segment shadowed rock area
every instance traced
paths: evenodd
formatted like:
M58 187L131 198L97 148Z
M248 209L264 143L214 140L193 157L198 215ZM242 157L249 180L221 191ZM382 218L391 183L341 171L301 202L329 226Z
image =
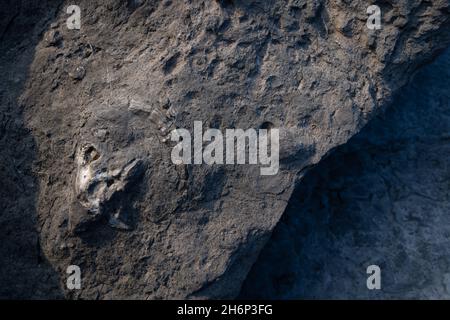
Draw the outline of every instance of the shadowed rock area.
M46 27L57 8L57 0L51 4L43 3L39 4L35 2L22 6L20 1L1 1L0 9L0 151L0 290L0 299L62 298L63 294L59 286L59 276L49 264L41 249L39 238L39 226L36 209L39 185L36 173L33 173L33 163L36 159L36 141L24 124L23 109L19 96L24 89L29 67L34 57L34 49L40 38L39 31Z
M450 295L450 215L450 49L444 55L416 75L413 81L399 94L386 112L375 119L357 135L307 174L293 196L284 215L246 280L241 293L242 298L287 299L306 298L337 299L351 298L440 299L448 299ZM377 264L381 269L381 290L368 290L366 286L366 267Z

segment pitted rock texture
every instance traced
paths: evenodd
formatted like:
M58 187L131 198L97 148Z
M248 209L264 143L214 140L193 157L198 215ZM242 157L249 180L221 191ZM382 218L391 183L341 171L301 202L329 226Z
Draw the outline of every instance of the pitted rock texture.
M40 248L39 233L39 225L37 215L38 175L43 173L35 173L32 166L36 158L36 142L24 123L22 106L18 101L20 95L23 91L28 74L28 69L34 58L34 47L38 44L39 33L46 25L46 17L53 17L57 9L54 4L44 3L21 7L19 1L1 1L0 7L0 82L0 236L0 299L63 298L63 293L60 287L59 275L49 264Z
M357 132L391 99L392 93L405 83L413 71L426 62L449 43L449 1L418 1L380 2L383 12L383 30L371 31L366 28L366 1L130 1L111 0L107 1L78 1L82 11L81 30L67 30L65 9L70 1L58 3L53 17L47 17L45 27L36 26L40 42L29 50L35 50L24 90L16 103L24 110L24 124L36 142L34 171L38 178L37 213L42 250L61 276L70 264L80 265L83 275L83 288L79 291L65 293L69 298L230 298L236 296L247 273L284 211L293 189L305 172L333 148L344 143ZM260 176L259 166L242 166L173 165L170 158L171 146L166 133L172 128L192 129L194 121L201 121L206 128L257 128L268 125L280 129L280 172L274 176ZM87 144L99 152L99 158L89 158L90 164L77 160ZM129 181L121 175L133 161L139 161L139 173ZM91 170L99 175L86 175L88 188L80 188L80 177ZM24 55L17 46L16 53Z
M357 135L307 174L299 188L294 194L283 217L250 273L241 292L241 298L290 299L448 299L450 295L449 257L450 253L450 106L450 49L445 55L416 75L415 79L396 98L385 114L374 120ZM378 265L381 270L381 290L368 290L366 284L367 277L366 270L369 265Z

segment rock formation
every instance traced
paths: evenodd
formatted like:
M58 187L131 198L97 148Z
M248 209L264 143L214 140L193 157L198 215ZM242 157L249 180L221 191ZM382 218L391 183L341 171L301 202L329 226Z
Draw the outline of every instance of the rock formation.
M77 3L81 9L81 29L75 31L66 27L68 0L46 3L22 2L40 8L31 13L6 0L6 23L1 25L2 47L8 48L0 66L9 74L2 86L2 108L9 117L1 119L4 129L2 146L11 148L2 160L12 172L17 169L15 155L19 154L26 172L18 171L19 178L6 176L2 198L11 197L6 188L24 181L31 186L13 190L13 196L36 208L36 229L33 234L39 233L39 248L64 283L66 267L73 264L81 267L83 278L82 290L65 291L66 297L90 299L125 298L150 299L188 298L231 298L236 296L248 272L284 211L294 189L308 170L336 147L345 143L390 102L394 92L405 84L412 73L446 47L450 40L450 1L376 1L383 11L382 30L367 29L366 1L287 0L271 1L158 1L88 0ZM173 144L166 136L172 128L192 129L195 120L211 128L280 128L280 172L273 176L261 176L258 168L251 165L174 165L170 157ZM11 198L1 216L4 221L19 216L20 208ZM47 264L43 272L52 273ZM37 23L26 26L27 19ZM30 194L21 194L27 187Z
M386 112L375 119L345 145L340 147L331 155L308 173L294 194L285 213L248 277L240 297L275 299L315 299L447 299L450 295L450 281L448 257L450 253L449 233L450 219L448 214L450 205L449 190L450 151L449 147L450 119L450 50L415 76L414 80L398 94ZM381 270L381 290L367 290L366 283L367 278L366 267L376 264Z

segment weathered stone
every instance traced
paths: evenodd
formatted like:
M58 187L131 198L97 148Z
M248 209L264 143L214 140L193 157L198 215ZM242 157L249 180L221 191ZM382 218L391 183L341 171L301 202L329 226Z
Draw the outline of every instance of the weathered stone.
M449 195L450 161L450 49L445 54L417 74L413 82L400 92L386 112L372 122L346 144L340 147L308 173L293 196L284 215L246 280L240 298L279 299L446 299L450 297L450 279L448 258L450 254L450 199ZM365 272L370 265L379 265L381 273L381 290L368 290L366 282L369 275Z
M190 1L153 1L144 3L111 0L106 1L82 1L82 28L79 32L65 28L66 13L62 10L54 19L64 44L48 47L45 39L35 46L35 55L21 99L26 124L37 144L36 171L46 173L39 177L37 215L42 248L51 263L63 276L68 265L79 264L83 273L83 288L76 292L65 292L69 298L229 298L236 295L248 271L279 220L295 186L307 170L335 147L344 143L364 126L390 99L393 93L406 82L413 71L426 62L449 43L449 1L402 1L384 6L383 29L375 32L366 29L366 1ZM241 166L173 165L170 158L171 147L166 134L171 127L191 129L194 121L203 121L204 127L227 128L280 128L280 172L274 176L261 176L258 166ZM94 146L102 157L92 172L105 172L94 184L103 188L92 193L78 184L86 164L77 160L85 145ZM143 162L141 178L125 183L114 176L137 158ZM82 81L73 82L64 70L72 70L81 64L88 70ZM83 208L99 209L94 220L83 214ZM90 226L73 233L73 225ZM407 21L396 23L391 20L400 15ZM57 88L53 82L55 78L60 79ZM96 208L95 198L101 200Z

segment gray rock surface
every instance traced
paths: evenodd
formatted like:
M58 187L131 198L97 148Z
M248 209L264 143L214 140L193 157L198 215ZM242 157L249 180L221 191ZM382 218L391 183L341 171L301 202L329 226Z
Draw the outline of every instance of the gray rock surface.
M46 27L47 20L54 16L56 11L55 4L31 2L21 7L20 1L7 0L0 2L0 151L0 289L0 298L28 299L33 298L62 298L63 294L60 288L59 276L47 261L40 248L39 229L36 207L38 192L38 182L31 165L36 159L36 143L31 133L26 127L23 117L23 106L18 102L20 94L23 92L28 74L28 69L34 58L34 49L39 39L39 31Z
M20 61L34 50L33 62L23 65L24 86L19 98L11 100L11 109L21 107L26 135L35 147L26 164L38 179L34 190L38 231L43 252L62 279L69 264L81 266L84 283L80 291L64 293L70 298L230 298L238 294L242 282L284 211L293 189L308 168L320 161L323 156L358 132L391 98L393 92L403 85L414 71L449 43L449 1L400 1L396 4L382 2L383 30L371 31L366 28L366 3L362 1L135 1L78 1L82 11L82 30L68 30L65 23L67 2L53 4L33 33L40 43L11 46L12 40L5 42L10 48L10 55ZM203 121L204 127L248 129L269 125L281 129L281 168L277 176L260 176L258 166L175 166L170 159L171 146L166 133L173 128L191 129L194 121ZM8 34L18 14L11 12L1 34ZM13 75L19 70L10 59L1 62ZM2 212L2 219L9 220L11 214Z
M334 299L352 298L375 299L379 298L412 299L448 299L450 295L450 168L450 49L444 55L417 75L413 81L397 96L387 112L373 121L357 135L309 172L295 192L283 217L250 273L241 292L241 297L275 299L311 298ZM366 286L366 267L377 264L381 269L381 290L368 290Z

